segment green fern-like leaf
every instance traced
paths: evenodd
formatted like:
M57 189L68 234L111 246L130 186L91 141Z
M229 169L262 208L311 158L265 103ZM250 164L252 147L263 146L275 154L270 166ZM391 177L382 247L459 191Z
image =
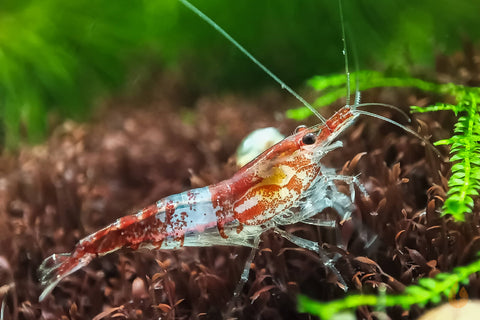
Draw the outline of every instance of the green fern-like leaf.
M340 312L356 308L362 306L373 306L379 308L398 306L408 310L412 305L424 306L428 303L437 303L441 302L443 297L451 297L456 295L461 285L468 281L469 276L480 271L480 259L468 265L456 268L450 273L441 273L432 278L428 278L420 279L417 285L412 285L406 288L404 294L394 295L350 295L340 300L328 302L318 302L302 295L298 297L298 308L300 312L306 312L318 316L322 319L329 319Z
M460 115L454 129L454 134L451 138L435 142L436 145L450 145L450 160L453 164L451 169L452 173L448 183L449 189L446 200L443 207L443 214L450 214L458 221L464 221L466 213L471 213L474 205L474 197L479 196L480 184L480 119L478 101L480 97L480 88L451 87L451 94L457 98L457 105L445 104L439 104L424 108L412 107L412 111L417 112L423 112L445 110L450 110L454 112L456 116Z

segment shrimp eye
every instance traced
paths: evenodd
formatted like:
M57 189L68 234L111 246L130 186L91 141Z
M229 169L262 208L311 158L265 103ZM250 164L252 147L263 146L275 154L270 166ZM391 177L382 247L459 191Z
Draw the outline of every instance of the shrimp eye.
M310 145L315 143L317 137L316 136L314 133L306 133L302 138L302 140L303 144Z

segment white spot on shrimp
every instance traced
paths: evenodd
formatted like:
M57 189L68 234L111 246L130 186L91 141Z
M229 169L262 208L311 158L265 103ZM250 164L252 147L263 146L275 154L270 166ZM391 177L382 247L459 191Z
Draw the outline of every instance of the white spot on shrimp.
M305 171L301 170L303 171L300 171L296 174L297 178L303 182L307 180L309 180Z
M238 213L242 213L247 210L257 205L259 201L258 196L257 196L250 198L245 201L234 209Z
M279 195L281 199L283 199L287 198L290 194L291 193L288 188L281 188L279 191Z

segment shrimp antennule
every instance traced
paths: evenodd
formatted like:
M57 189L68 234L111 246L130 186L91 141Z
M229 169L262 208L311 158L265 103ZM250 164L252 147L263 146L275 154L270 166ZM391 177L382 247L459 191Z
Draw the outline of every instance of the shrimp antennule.
M389 118L373 113L363 110L359 110L357 109L353 111L354 114L363 115L379 119L386 122L390 123L402 129L408 133L411 134L423 142L431 148L436 154L439 158L443 158L443 156L440 152L429 140L410 128L403 125ZM366 104L362 104L362 106L368 105L368 103L364 103ZM376 105L382 105L380 104L373 104Z

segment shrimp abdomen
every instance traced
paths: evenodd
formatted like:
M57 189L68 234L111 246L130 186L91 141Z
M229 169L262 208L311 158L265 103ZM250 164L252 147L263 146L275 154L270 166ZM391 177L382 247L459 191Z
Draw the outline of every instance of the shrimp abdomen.
M57 254L52 255L45 259L39 269L41 283L45 288L39 299L40 301L44 299L62 279L85 266L96 256L107 254L123 248L135 249L142 248L175 249L185 245L185 239L205 231L210 230L208 238L221 238L217 228L217 217L211 202L211 195L208 187L191 190L164 198L155 204L141 210L136 214L123 217L106 227L80 240L71 253ZM191 245L191 240L186 242Z

